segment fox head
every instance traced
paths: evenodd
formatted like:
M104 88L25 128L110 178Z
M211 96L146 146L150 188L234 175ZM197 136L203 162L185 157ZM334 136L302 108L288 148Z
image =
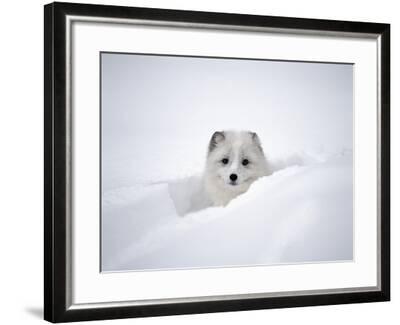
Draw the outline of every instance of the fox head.
M206 168L206 176L209 182L212 182L220 191L224 191L233 195L242 193L246 191L254 181L261 177L269 174L267 163L259 137L255 132L245 131L217 131L212 136L209 143L208 150Z

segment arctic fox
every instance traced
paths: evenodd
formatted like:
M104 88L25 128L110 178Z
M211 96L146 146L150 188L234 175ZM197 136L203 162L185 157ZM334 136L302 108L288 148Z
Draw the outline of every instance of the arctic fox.
M234 198L247 191L252 183L260 177L270 175L271 173L268 163L263 151L259 137L256 133L248 131L218 131L213 134L209 143L205 170L203 178L205 194L214 206L225 206Z

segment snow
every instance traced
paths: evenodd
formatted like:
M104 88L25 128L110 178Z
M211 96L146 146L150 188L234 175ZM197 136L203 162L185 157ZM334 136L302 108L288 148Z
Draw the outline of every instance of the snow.
M196 268L289 263L309 263L351 260L353 256L353 152L353 65L341 64L198 58L102 53L101 130L101 199L102 271L115 271ZM256 131L274 173L255 182L246 193L238 197L223 208L209 207L201 196L201 174L204 168L207 146L213 132L228 129Z
M352 183L352 151L343 149L340 153L324 156L301 153L274 160L276 172L255 182L247 192L233 200L227 207L199 207L195 199L198 192L200 177L196 176L151 184L124 187L104 192L103 197L103 223L102 232L103 248L102 253L103 271L162 269L235 266L351 260L353 256ZM190 210L193 202L197 211L181 216L182 212Z

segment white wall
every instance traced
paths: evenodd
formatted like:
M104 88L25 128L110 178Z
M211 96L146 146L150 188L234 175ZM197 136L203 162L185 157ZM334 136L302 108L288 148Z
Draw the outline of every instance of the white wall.
M1 200L0 209L0 257L2 262L0 268L0 322L4 324L24 324L41 323L43 255L43 184L42 180L43 148L43 85L43 0L3 2L1 8L1 29L0 74L1 89L0 104L0 140L1 144L0 175ZM393 324L394 317L399 316L400 303L399 270L399 248L400 225L397 217L400 212L399 200L395 200L400 193L400 169L393 167L400 164L400 117L397 109L399 102L398 90L400 86L400 71L397 59L400 55L400 14L395 1L358 1L338 0L329 2L314 0L293 1L285 0L271 2L265 1L160 0L134 1L98 0L97 3L159 7L181 9L233 12L314 18L384 22L392 24L392 196L392 303L381 303L274 310L153 318L135 320L136 324L239 324L251 321L255 324L274 323L287 324L291 323L324 324L351 323L372 324L383 321ZM114 321L127 324L133 320Z

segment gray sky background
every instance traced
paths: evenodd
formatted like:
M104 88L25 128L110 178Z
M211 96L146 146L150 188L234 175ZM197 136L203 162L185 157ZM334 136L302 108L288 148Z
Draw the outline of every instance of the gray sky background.
M200 58L102 53L102 124L103 188L114 187L142 180L148 175L148 179L174 176L171 169L187 173L202 169L208 141L214 131L226 129L248 129L258 133L268 156L273 156L303 150L339 150L343 148L352 149L353 99L353 65L340 64Z

